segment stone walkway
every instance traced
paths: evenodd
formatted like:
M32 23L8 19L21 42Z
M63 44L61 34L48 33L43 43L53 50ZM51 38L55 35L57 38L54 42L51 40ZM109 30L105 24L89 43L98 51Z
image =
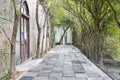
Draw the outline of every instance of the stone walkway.
M46 55L41 63L35 68L30 70L23 75L25 76L23 76L19 79L17 80L113 80L109 77L97 67L84 56L77 48L71 45L72 46L68 45L59 45L61 46L57 46Z

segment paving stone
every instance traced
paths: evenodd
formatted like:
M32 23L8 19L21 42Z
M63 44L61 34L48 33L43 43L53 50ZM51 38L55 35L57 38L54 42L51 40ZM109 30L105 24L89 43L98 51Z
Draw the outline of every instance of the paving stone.
M44 76L49 76L50 73L40 73L35 76L39 77Z
M76 80L88 80L87 77L77 77Z
M31 69L28 71L35 71L33 70L37 71L40 71L41 69L44 65L45 64L40 63L38 66Z
M32 80L48 80L48 77L36 77Z
M52 73L51 72L50 77L62 77L62 73Z
M80 60L81 64L86 64L86 61L82 60Z
M64 71L60 70L53 70L52 73L62 73Z
M29 72L25 74L25 76L29 76L33 77L37 76L38 73L35 73Z
M53 70L41 70L40 73L49 73Z
M71 66L74 65L70 62L68 62L64 61L64 66Z
M83 70L74 70L74 73L85 73L85 71Z
M42 70L30 70L27 72L30 72L37 73L41 71Z
M61 77L49 77L49 80L61 80Z
M55 66L53 65L47 65L47 64L42 68L53 68Z
M81 64L71 64L74 66L81 66Z
M87 74L85 73L75 73L75 76L78 77L87 77Z
M73 64L81 64L81 62L79 61L72 61Z
M67 65L65 64L63 68L69 68L73 69L72 65Z
M63 77L63 79L61 80L77 80L73 77Z
M77 73L85 73L85 71L83 67L81 66L73 66L74 68L74 72Z
M75 76L74 73L63 73L63 76L66 77L74 77Z
M97 73L87 73L88 77L101 77L101 75Z
M50 59L46 62L46 65L54 65L55 64L57 60L52 60L52 58Z
M102 78L97 78L93 77L95 78L88 78L88 80L105 80ZM109 78L108 80L110 80Z
M62 67L54 67L53 70L58 70L59 71L63 70Z
M107 77L104 76L103 80L112 80L114 79L109 79L109 77L105 76Z
M98 71L94 70L85 70L86 73L96 73Z
M74 74L74 71L72 70L70 71L66 70L68 71L64 70L63 73L70 73Z
M64 66L63 69L68 70L70 70L74 68L71 66Z
M53 68L51 67L44 67L40 70L51 70Z
M33 77L29 76L24 76L19 80L33 80Z
M84 70L84 69L81 65L79 66L73 66L74 70Z

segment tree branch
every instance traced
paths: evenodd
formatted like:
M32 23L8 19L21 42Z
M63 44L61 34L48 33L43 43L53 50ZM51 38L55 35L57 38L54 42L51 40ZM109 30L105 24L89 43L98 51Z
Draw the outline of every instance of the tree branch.
M62 42L63 38L64 37L66 32L69 28L69 25L64 31L64 32L59 42L60 44Z
M11 45L11 41L6 32L2 27L0 27L3 32L10 43Z
M10 20L0 16L0 19L2 19L6 21L13 22L15 21Z
M120 28L120 23L117 17L117 13L112 5L109 1L110 0L106 0L109 5L111 8L114 14L115 21L116 21L119 28Z

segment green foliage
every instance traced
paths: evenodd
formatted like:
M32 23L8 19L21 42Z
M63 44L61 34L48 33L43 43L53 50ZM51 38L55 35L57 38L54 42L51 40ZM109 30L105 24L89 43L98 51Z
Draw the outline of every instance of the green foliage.
M5 74L0 76L0 80L9 80L10 78L9 72L8 74Z
M53 26L58 26L63 25L63 27L67 26L74 27L75 32L76 31L74 35L73 33L73 38L74 36L78 39L72 41L79 41L75 43L79 44L77 45L82 47L79 48L85 52L90 53L88 54L92 56L92 59L94 55L95 56L101 55L101 53L112 55L114 58L119 59L120 59L120 30L117 24L116 25L115 15L114 11L112 9L109 4L106 0L97 0L99 1L93 0L56 0L51 0L50 2L51 6L50 9L52 18L52 22ZM117 0L110 0L110 1L116 12L117 18L119 22L120 20L120 6Z
M120 75L120 70L119 68L118 74Z
M53 30L51 34L51 47L53 47L55 42L55 33L57 33Z
M67 19L65 19L61 22L61 26L62 25L66 27L68 27L68 26L72 28L73 26L74 28L74 24L71 20Z
M7 52L3 49L0 49L0 60L2 63L1 67L2 67L0 70L0 79L4 79L3 80L7 78L8 79L9 78L9 74L8 61L8 57L9 57L8 53L5 53Z
M1 29L0 31L0 35L2 33Z
M107 45L106 43L107 51L106 53L112 55L113 58L118 59L120 60L120 30L118 26L116 25L115 21L111 21L111 22L108 26L107 33L106 31L107 36L106 40L108 41L106 41Z
M63 25L63 26L68 26L69 22L68 22L70 20L68 19L68 14L67 11L64 8L61 7L61 1L57 1L57 2L55 0L52 0L50 2L51 3L50 10L51 10L51 16L52 16L52 24L53 26L60 26L60 25ZM67 23L66 23L67 22ZM67 23L68 23L68 24Z

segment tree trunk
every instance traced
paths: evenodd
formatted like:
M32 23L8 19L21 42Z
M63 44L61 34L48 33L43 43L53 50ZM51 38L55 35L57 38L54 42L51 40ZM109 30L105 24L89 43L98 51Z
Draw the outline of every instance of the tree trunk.
M42 31L38 30L38 34L37 45L36 58L40 58L40 32Z
M63 35L62 35L60 40L59 43L61 43L63 39L63 37L64 37L66 32L69 28L69 25L64 31Z
M37 44L37 45L36 58L40 58L40 37L41 29L39 23L39 19L37 18L39 18L38 14L39 6L39 0L37 0L36 7L36 20L38 31Z
M43 33L42 38L43 36L42 40L41 51L40 57L42 57L43 52L43 48L44 40L44 26L43 28Z
M19 14L17 14L17 9L16 5L15 0L12 0L14 11L14 22L12 34L11 43L11 48L10 61L10 78L14 79L15 75L15 53L16 41L17 33L19 21Z
M14 20L14 24L13 29L11 43L11 49L10 62L10 76L11 74L10 78L14 78L15 74L14 75L15 67L15 53L16 39L17 33L19 20L19 15L15 14Z
M43 37L42 41L41 52L40 56L42 57L43 51L43 47L44 39L45 35L44 37L44 32L46 24L48 13L48 11L45 11L45 8L43 6L45 13L45 17L43 27L42 25L43 29Z
M48 18L47 20L47 24L46 35L46 53L48 49L48 32L49 28L48 23Z

